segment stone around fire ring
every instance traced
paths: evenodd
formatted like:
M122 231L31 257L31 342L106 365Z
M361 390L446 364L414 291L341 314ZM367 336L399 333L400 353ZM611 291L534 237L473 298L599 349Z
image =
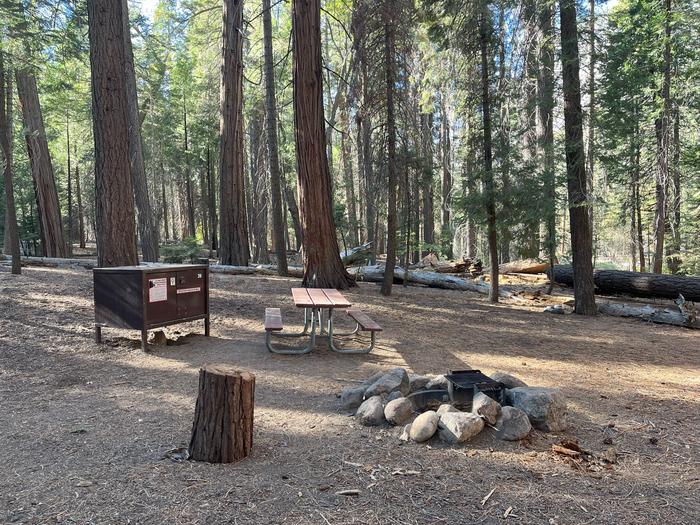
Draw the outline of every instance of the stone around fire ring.
M373 383L365 392L365 398L369 398L376 395L389 394L397 390L406 395L409 391L409 382L408 375L403 368L395 368L385 374Z
M567 406L565 398L558 389L531 387L518 387L507 391L508 400L512 406L521 410L526 413L531 423L535 428L547 432L559 432L567 429Z
M456 412L444 413L440 419L439 424L439 433L440 439L448 443L461 443L467 441L481 432L484 427L484 422L482 418L474 413Z
M401 396L401 398L390 401L384 409L384 416L389 423L393 425L401 425L405 423L410 419L413 412L413 408L412 403L407 399Z
M417 417L412 424L410 430L410 435L411 439L417 442L424 442L431 438L436 433L439 418L436 412L432 411L427 411Z
M384 405L380 396L373 396L362 403L358 409L355 417L356 417L361 424L365 426L374 426L381 425L384 421Z
M496 372L488 376L494 380L503 383L506 388L510 389L520 387L527 387L527 384L521 380L509 374L501 372Z
M511 441L524 439L530 432L532 427L527 414L515 407L503 406L495 425L497 429L496 437L502 440Z
M472 408L473 413L483 417L487 423L494 425L501 410L501 405L495 400L481 392L477 392L473 397Z

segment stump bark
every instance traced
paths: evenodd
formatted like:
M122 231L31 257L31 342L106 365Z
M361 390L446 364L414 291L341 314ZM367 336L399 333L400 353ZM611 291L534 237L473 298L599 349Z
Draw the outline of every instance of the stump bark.
M200 369L198 398L196 403L194 420L189 449L190 456L193 460L214 463L229 463L238 461L247 457L252 449L255 377L252 373L240 371L228 365L206 365Z

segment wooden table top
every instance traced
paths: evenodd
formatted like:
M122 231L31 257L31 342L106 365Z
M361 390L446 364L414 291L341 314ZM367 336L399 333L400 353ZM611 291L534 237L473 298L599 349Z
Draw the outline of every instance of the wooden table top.
M293 288L291 289L294 302L297 307L312 308L350 308L352 305L338 290L334 289L308 288Z

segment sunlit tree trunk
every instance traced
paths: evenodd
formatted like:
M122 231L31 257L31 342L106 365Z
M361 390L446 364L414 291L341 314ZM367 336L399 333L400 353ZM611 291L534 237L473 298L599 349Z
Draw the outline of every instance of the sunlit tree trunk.
M137 212L137 224L143 261L158 261L159 250L158 241L158 231L153 215L152 205L149 197L143 153L143 145L141 135L141 119L139 113L138 98L135 75L133 53L127 0L121 0L122 6L124 45L124 73L127 92L129 135L129 143L131 174Z
M440 143L442 171L441 198L441 237L443 249L448 259L453 259L453 236L451 220L451 193L452 189L451 138L451 128L447 106L444 92L440 99L441 121L441 138ZM448 86L444 86L445 91Z
M263 18L264 48L265 92L266 126L268 159L270 178L270 193L273 234L273 240L277 262L278 275L285 277L288 273L285 240L286 225L283 218L280 168L277 131L277 108L275 88L274 67L272 40L272 26L270 8L270 0L262 0Z
M242 90L243 68L242 60L243 0L224 0L222 52L222 67L220 100L221 108L220 137L220 223L219 256L221 264L247 266L249 261L249 250L247 226L243 156L243 139Z
M67 246L65 241L59 202L52 164L37 89L36 79L28 69L16 69L15 74L19 99L23 120L25 137L30 164L36 192L44 255L48 257L67 257Z
M565 142L570 224L574 281L575 312L584 315L596 315L596 308L594 292L592 258L592 235L588 211L587 188L584 147L579 69L579 52L575 0L560 0L561 47L565 126Z
M304 271L303 285L308 286L346 289L355 283L346 271L340 258L333 215L330 174L326 154L325 127L322 94L320 22L320 0L293 0L294 79L294 112L297 166L299 186L301 219L304 239L303 249Z
M383 16L384 20L385 52L386 98L387 150L388 193L387 214L387 256L381 291L382 295L391 295L396 260L397 236L397 216L396 189L397 185L396 166L396 130L394 101L395 75L394 23L393 19L395 6L393 0L385 0Z
M11 256L11 274L21 275L20 251L14 195L12 159L12 77L11 72L4 62L4 54L0 49L0 147L3 157L3 174L5 194L5 252Z
M96 226L98 266L117 266L138 264L136 245L133 189L130 168L130 152L127 89L124 72L125 51L122 3L108 0L91 0L88 4L91 75L92 81L93 130L95 146L95 170Z

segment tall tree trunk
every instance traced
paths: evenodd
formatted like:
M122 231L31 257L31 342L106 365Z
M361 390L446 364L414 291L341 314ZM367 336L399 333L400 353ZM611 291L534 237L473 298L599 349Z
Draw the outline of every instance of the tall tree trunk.
M387 131L387 169L388 173L387 234L387 256L384 275L380 293L386 296L391 295L396 260L397 228L397 212L396 193L397 189L396 162L396 131L394 107L395 62L394 35L394 22L392 18L395 14L394 0L385 0L383 16L384 20L385 46L385 56Z
M358 236L358 225L353 168L352 154L351 152L350 127L347 109L345 105L341 108L340 119L344 131L341 134L341 148L343 163L344 186L347 208L347 212L349 227L349 242L352 246L356 246L360 244Z
M138 95L136 84L128 7L128 0L121 0L122 5L124 44L124 72L127 94L129 134L129 144L131 175L137 213L137 224L143 261L151 262L159 261L158 229L154 219L152 206L149 197L143 152L143 145L141 135L141 119L139 113Z
M673 121L672 164L670 168L672 175L673 200L671 204L671 208L672 214L669 221L671 228L671 241L669 244L668 270L673 274L677 274L680 270L681 262L680 252L681 248L681 196L682 192L680 174L680 115L677 106L673 112L674 116Z
M671 77L671 50L670 46L671 32L671 0L664 0L664 45L662 71L663 77L660 95L663 105L661 115L656 118L655 125L657 144L656 165L657 169L656 178L656 203L654 229L655 237L655 246L653 266L653 273L662 273L663 265L665 234L667 210L666 193L669 180L669 153L670 135L669 128L671 109L670 89Z
M537 82L539 74L539 62L538 58L539 38L537 20L536 0L525 0L523 11L525 31L525 52L523 78L524 109L522 116L524 129L523 140L523 160L528 170L535 173L538 166L537 121ZM540 250L539 242L540 218L536 213L527 218L524 225L525 241L521 254L525 258L535 258L539 256ZM527 179L523 182L527 184Z
M441 139L440 143L441 147L442 174L441 195L441 233L443 250L448 259L453 259L453 235L451 221L451 203L452 181L451 148L451 127L444 93L440 98L441 122Z
M273 240L277 261L277 268L279 276L288 276L285 240L286 225L283 218L280 168L277 133L277 112L275 86L272 38L272 28L270 8L270 0L262 0L263 18L264 48L265 92L266 125L268 159L270 178L270 192L272 211Z
M14 196L12 164L12 127L13 123L12 114L12 77L10 69L5 67L4 54L0 49L0 147L2 151L4 163L3 172L5 195L5 244L11 257L11 274L21 275L20 252Z
M296 139L296 151L302 228L304 239L303 249L304 271L303 285L308 286L346 289L355 283L345 269L340 257L333 214L330 174L326 154L326 141L322 89L320 23L320 0L293 0L294 84L294 115Z
M543 155L542 172L542 177L545 189L545 201L546 251L552 268L556 257L556 180L554 156L554 132L553 128L554 118L554 36L553 26L554 7L551 3L547 2L540 8L538 21L540 41L539 49L538 102L538 142ZM552 291L553 282L550 278L548 293Z
M125 55L123 13L122 3L108 0L91 0L88 4L91 76L92 82L93 128L95 146L95 172L96 226L98 266L138 265L135 232L134 202L130 164L130 151L127 89L124 71Z
M67 145L66 149L67 157L67 234L67 252L70 257L73 253L72 245L73 215L72 211L73 206L72 199L72 186L71 175L72 171L71 164L71 155L70 148L71 144L70 139L70 124L67 112L66 114L66 139Z
M492 163L492 140L490 106L489 65L488 53L491 30L491 17L487 2L483 3L480 25L481 84L481 98L483 117L483 135L484 169L483 181L485 209L487 216L488 242L490 262L490 273L491 287L488 299L493 303L497 303L499 298L498 292L499 284L498 245L496 225L496 215L495 192Z
M196 237L197 233L195 215L194 197L191 176L191 163L189 145L189 138L187 116L187 104L186 95L183 94L183 113L184 135L185 178L186 201L187 207L187 213L188 229L190 237Z
M268 207L266 174L263 150L266 145L261 139L264 113L264 109L257 104L249 120L251 189L252 205L248 214L253 218L251 226L254 242L253 259L259 263L269 263L269 249L267 241L268 221Z
M595 6L596 0L589 0L589 18L588 22L589 40L589 64L588 87L589 104L587 138L587 154L586 158L587 162L587 182L589 195L592 195L594 191L595 143L596 94L595 89L595 81L596 55L595 41L596 37L595 26L596 21ZM591 224L591 231L594 232L594 208L592 205L588 207Z
M510 115L507 89L506 66L506 47L508 39L506 24L506 8L505 0L499 3L498 16L499 37L498 42L498 62L497 105L499 116L497 138L498 136L498 155L500 159L500 171L502 186L502 208L499 255L501 263L510 262L510 256L512 235L511 230L513 205L511 197L512 191L511 183L510 126Z
M86 246L86 235L83 204L82 201L82 195L80 181L79 166L79 162L76 162L75 173L75 179L76 197L78 210L78 223L79 243L79 247L84 250Z
M424 116L423 125L423 151L425 166L423 181L423 209L424 243L427 245L435 245L434 195L434 179L433 168L434 164L433 155L433 116L432 112Z
M594 292L592 258L592 235L588 211L587 188L585 165L579 68L579 52L575 0L560 0L560 13L565 129L565 142L570 224L573 264L575 312L582 315L596 315L596 309Z
M52 163L48 146L42 113L38 96L36 80L33 74L27 69L16 69L15 74L20 105L23 119L24 129L31 169L36 191L38 209L43 243L44 255L48 257L67 257L67 246L65 241L59 202Z
M210 226L211 237L210 250L218 250L218 238L217 240L218 225L216 205L216 199L214 179L212 172L212 165L209 145L207 145L207 179L209 215L211 223Z
M243 68L242 60L243 0L224 0L224 18L222 43L221 108L220 147L220 236L219 257L222 264L247 266L249 261L249 251L246 210L243 156L243 139L242 90Z

